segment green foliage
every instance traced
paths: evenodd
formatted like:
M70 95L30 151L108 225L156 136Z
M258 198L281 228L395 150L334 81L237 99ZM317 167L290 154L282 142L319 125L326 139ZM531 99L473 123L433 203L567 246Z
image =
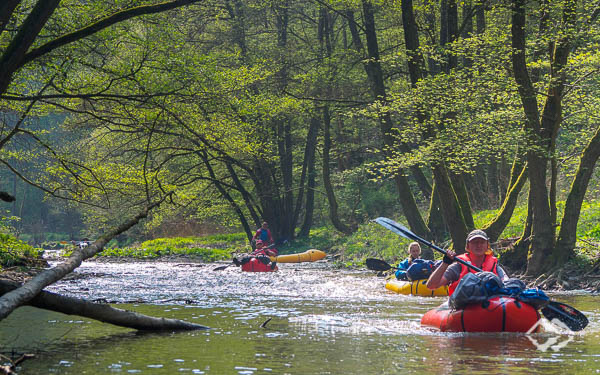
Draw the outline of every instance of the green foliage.
M406 76L406 55L399 2L374 1L380 60L385 77L386 101L375 103L363 65L364 51L357 52L349 39L348 22L332 22L330 35L318 15L328 11L332 21L352 9L360 27L362 2L351 0L334 0L326 8L314 2L294 2L289 8L286 46L281 45L276 28L282 24L270 2L241 2L233 9L213 2L197 2L193 7L127 20L64 46L14 72L8 96L2 97L6 125L16 122L31 103L30 119L20 125L23 137L35 135L36 140L7 143L0 151L0 158L23 169L29 179L60 195L93 205L66 207L49 205L41 191L32 192L19 185L17 198L28 197L19 214L31 242L50 241L49 247L62 238L45 232L85 233L91 238L168 192L176 193L148 218L143 229L133 227L113 253L147 256L206 249L244 248L245 236L154 240L141 244L136 252L132 242L154 229L184 218L198 222L212 221L223 226L239 224L235 205L248 217L247 201L266 213L256 181L269 179L273 191L298 192L308 123L312 120L323 121L321 106L330 106L332 138L332 177L342 218L362 222L379 215L393 216L398 212L397 193L389 177L419 166L429 178L432 163L443 161L450 171L469 173L482 180L491 161L509 165L516 147L523 143L524 111L511 67L510 8L492 1L486 8L486 29L443 46L428 37L438 32L427 27L429 16L439 26L440 6L434 2L414 1L426 74L413 86ZM540 73L535 81L540 105L546 94L550 76L546 46L564 33L576 39L564 73L568 86L561 104L563 115L555 148L561 175L558 182L559 200L565 197L580 154L598 125L598 22L586 22L596 2L581 2L577 12L581 29L574 36L557 21L565 1L528 4L527 67ZM284 248L291 252L307 247L332 248L360 259L367 255L395 256L404 241L364 223L354 235L344 238L328 227L311 231L311 236ZM131 6L155 3L151 1L62 1L33 45L38 46ZM376 154L382 144L381 113L390 113L395 137L409 147ZM579 238L593 240L600 236L596 210L584 206L578 231ZM502 237L519 237L526 218L526 208L518 207ZM19 7L0 39L6 46L31 7ZM448 52L460 61L456 70L441 69ZM315 215L327 216L326 200L317 196ZM495 212L486 211L475 214L478 227L489 221ZM9 99L37 94L52 94L53 100ZM290 148L290 175L281 166L288 156L279 152ZM541 16L549 17L547 31L536 28ZM257 163L268 167L261 176L252 175ZM13 174L0 174L6 190ZM458 2L460 15L467 11L468 2ZM372 176L364 165L377 167ZM48 82L52 82L43 93L37 91ZM321 176L317 159L315 175ZM315 191L322 190L317 177Z
M0 233L0 270L4 267L10 267L18 265L29 265L33 259L40 258L43 253L43 249L33 247L17 239L10 234Z
M577 228L577 237L579 240L600 241L600 225L597 218L600 217L600 201L583 201ZM527 218L527 205L521 205L516 207L509 223L499 238L510 238L519 237L522 233L523 227ZM478 212L474 215L475 227L481 227L495 216L497 212L496 210L487 210ZM559 222L561 217L565 202L560 200L557 205L559 216ZM560 228L560 227L557 228L557 232ZM581 241L577 244L580 245Z
M336 187L336 192L339 204L342 209L347 212L351 212L353 218L357 221L362 222L366 221L375 216L386 215L390 215L397 211L398 207L391 203L397 199L397 192L395 187L390 180L384 181L374 181L366 166L362 165L355 168L345 170L332 176Z
M522 234L524 225L527 218L527 205L521 205L516 207L515 208L512 217L508 224L500 236L500 238L513 238L518 237ZM480 228L492 220L497 215L498 211L496 210L485 210L474 213L473 217L476 228Z
M220 234L202 237L188 237L160 238L146 241L138 245L134 245L127 247L117 247L105 248L99 256L129 257L138 258L155 258L163 256L178 255L183 255L196 257L200 258L204 261L210 262L220 260L229 259L232 252L240 252L247 251L246 246L246 238L245 233L234 233L232 234Z
M600 242L600 224L598 220L600 216L600 201L585 201L582 205L577 230L577 236L579 239Z
M297 238L293 241L279 246L278 249L280 254L290 254L303 252L312 248L325 251L329 251L338 244L342 243L345 239L345 237L330 226L320 226L322 227L312 228L308 237Z
M152 248L139 248L135 247L121 248L111 248L103 250L99 255L102 256L140 258L157 258L163 256L190 256L199 258L204 261L209 262L228 259L231 257L232 248L219 249L220 248L196 247L182 247L184 248L166 246L163 248L156 247Z

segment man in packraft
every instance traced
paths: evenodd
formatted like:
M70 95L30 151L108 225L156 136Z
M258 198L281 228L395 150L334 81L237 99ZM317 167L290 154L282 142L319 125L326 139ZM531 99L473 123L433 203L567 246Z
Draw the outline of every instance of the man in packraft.
M477 272L458 262L455 263L455 257L468 262L484 271L491 272L495 274L502 280L508 279L506 273L498 264L498 259L494 257L490 247L488 235L482 230L473 230L468 235L466 241L466 253L457 256L454 251L448 250L440 266L436 268L429 278L426 285L430 289L435 289L445 285L449 285L449 295L453 293L460 280L467 274Z
M238 257L233 257L233 263L238 266L244 265L253 258L257 258L261 262L266 265L270 265L272 270L276 268L276 261L271 261L270 257L275 257L278 255L278 251L274 246L274 241L271 233L268 228L268 224L265 220L262 225L256 232L251 241L251 245L253 250L250 254L244 254L238 260Z
M263 225L256 231L256 232L252 239L252 245L253 249L257 248L256 244L258 240L262 241L262 243L263 247L267 247L273 244L274 242L272 235L268 227L268 223L266 221L261 224Z

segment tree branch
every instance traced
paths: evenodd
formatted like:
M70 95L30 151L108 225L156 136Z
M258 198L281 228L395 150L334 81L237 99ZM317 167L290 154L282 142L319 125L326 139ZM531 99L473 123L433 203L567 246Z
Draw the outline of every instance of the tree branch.
M94 34L106 28L115 24L138 16L158 13L201 1L199 0L175 0L162 3L135 7L124 10L102 19L96 23L62 36L32 50L25 55L19 67L62 46L66 45Z

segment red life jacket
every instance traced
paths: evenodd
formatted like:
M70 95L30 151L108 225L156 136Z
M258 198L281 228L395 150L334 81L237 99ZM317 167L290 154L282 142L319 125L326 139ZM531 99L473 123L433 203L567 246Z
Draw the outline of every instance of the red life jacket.
M486 255L483 263L481 267L483 271L492 272L498 276L497 267L498 259L492 255ZM461 272L459 276L458 280L450 284L449 289L449 296L453 293L463 276L470 272L473 273L477 273L473 269L466 266L461 263L459 263L461 266ZM473 264L469 254L467 253L460 255L456 256L456 258L460 258L462 260L467 261Z

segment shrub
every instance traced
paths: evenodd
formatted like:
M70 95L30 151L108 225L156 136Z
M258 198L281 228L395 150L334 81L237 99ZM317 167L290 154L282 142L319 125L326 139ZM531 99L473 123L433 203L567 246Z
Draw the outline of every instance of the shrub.
M43 253L43 249L33 247L9 234L0 233L0 269L3 267L10 267L18 265L22 265L25 266L31 264L34 259L39 259Z

